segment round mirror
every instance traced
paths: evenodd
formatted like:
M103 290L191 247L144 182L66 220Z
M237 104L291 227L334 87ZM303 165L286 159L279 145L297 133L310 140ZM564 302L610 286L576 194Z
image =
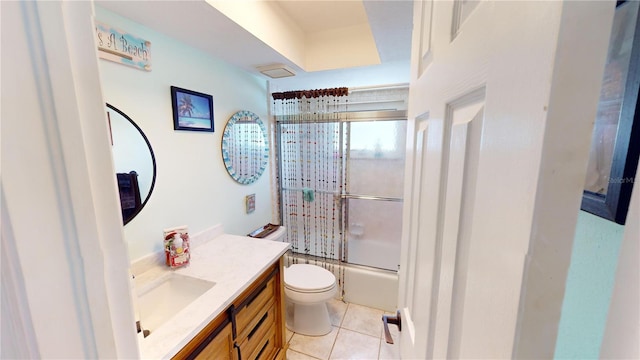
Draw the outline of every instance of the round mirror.
M239 111L232 116L227 123L223 134L222 145L222 155L225 166L230 176L239 183L244 184L250 184L256 181L263 173L268 163L269 152L268 143L267 130L264 124L258 116L250 111Z
M155 186L156 168L155 157L150 143L140 127L128 116L120 110L110 104L106 104L110 131L113 157L119 191L123 220L125 225L130 221L140 212L147 202Z

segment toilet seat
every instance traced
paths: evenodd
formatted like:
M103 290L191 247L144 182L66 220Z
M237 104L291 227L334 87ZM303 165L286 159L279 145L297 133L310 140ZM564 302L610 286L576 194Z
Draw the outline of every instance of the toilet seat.
M319 293L332 290L336 286L336 282L334 274L323 268L315 265L307 264L294 264L285 269L284 274L284 284L286 289L302 293Z
M310 293L308 294L317 293L321 293L329 291L335 288L335 284L331 286L325 288L308 290L302 289L298 289L294 287L288 286L285 283L285 288L289 290L301 293Z

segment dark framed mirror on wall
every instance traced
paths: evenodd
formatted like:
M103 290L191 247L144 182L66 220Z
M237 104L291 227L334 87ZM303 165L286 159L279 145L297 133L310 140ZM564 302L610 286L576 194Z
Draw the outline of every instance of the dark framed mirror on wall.
M156 177L156 164L154 152L147 137L138 125L126 114L114 106L107 103L106 107L111 137L112 152L120 200L123 222L126 226L142 210L148 201L154 189Z
M596 120L595 120L581 209L620 224L625 222L634 182L640 151L640 110L638 102L638 96L640 85L640 24L639 17L640 1L618 1L616 7Z

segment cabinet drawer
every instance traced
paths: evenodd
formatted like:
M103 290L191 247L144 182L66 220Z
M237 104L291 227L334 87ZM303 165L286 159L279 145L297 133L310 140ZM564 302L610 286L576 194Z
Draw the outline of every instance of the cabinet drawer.
M240 344L241 354L251 354L255 352L256 348L263 344L266 337L270 330L274 328L276 321L275 316L276 314L274 305L271 305L262 312L259 312L255 320L243 335L247 337L241 337L237 340L242 342Z
M247 359L250 360L265 360L274 358L274 353L276 349L275 345L276 343L276 333L274 329L270 328L265 337L261 339L261 340L256 348Z
M268 304L273 302L275 297L275 278L272 277L261 287L251 294L245 303L243 303L236 314L237 335L240 336L245 332L252 321L257 317L259 318L258 313Z

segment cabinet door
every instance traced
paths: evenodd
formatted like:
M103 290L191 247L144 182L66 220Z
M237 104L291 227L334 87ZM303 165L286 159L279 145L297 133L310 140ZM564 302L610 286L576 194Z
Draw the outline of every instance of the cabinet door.
M245 336L244 332L248 332L253 323L257 322L264 312L264 308L269 306L275 301L276 285L275 276L274 276L261 285L259 283L256 290L246 299L244 299L240 309L235 314L237 326L238 336L244 337Z
M231 324L227 324L223 330L216 335L213 339L194 359L201 359L230 360L234 359L233 354L233 339L232 335Z
M276 310L274 306L270 306L269 308L264 308L261 316L257 316L247 335L243 337L239 337L236 342L239 344L240 350L243 355L243 359L246 358L246 355L251 354L255 351L257 347L264 345L264 339L268 338L269 332L274 332L276 329L276 323L275 318ZM272 346L274 343L272 340L271 342Z
M236 335L235 342L243 360L257 358L268 358L285 359L287 347L285 336L283 262L283 257L278 262L269 267L244 293L240 295L234 305L234 310L230 312L232 321L236 326ZM273 329L273 334L267 334L267 329Z

